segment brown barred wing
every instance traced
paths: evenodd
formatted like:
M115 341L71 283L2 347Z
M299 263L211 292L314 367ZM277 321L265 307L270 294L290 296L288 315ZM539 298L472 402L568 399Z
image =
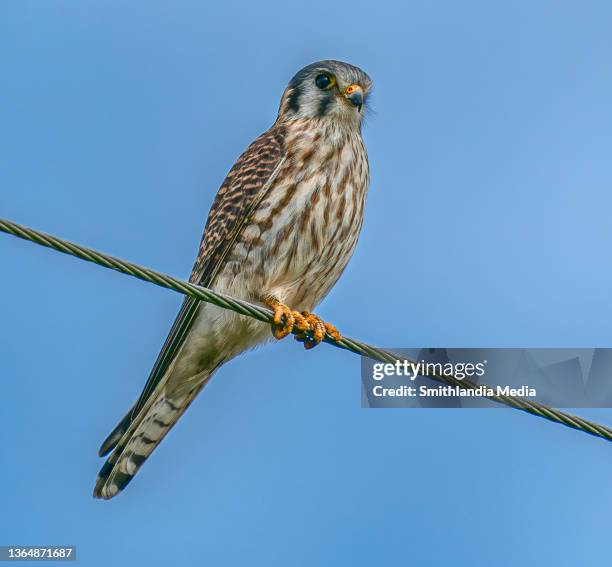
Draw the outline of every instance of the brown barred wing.
M191 282L207 287L213 287L215 278L225 261L247 220L268 192L285 157L285 134L282 126L276 125L256 139L238 159L222 184L211 207L197 257L190 278ZM114 448L146 403L151 394L162 379L181 347L197 315L199 302L193 298L186 297L140 396L134 405L101 445L99 455L104 456Z

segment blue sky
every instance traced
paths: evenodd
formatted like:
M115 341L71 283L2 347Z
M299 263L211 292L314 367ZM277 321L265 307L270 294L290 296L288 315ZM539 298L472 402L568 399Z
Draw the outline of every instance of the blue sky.
M373 176L361 241L348 271L318 311L346 334L385 347L593 347L610 345L612 130L612 6L607 2L353 2L263 3L14 1L0 5L0 215L181 277L188 276L211 199L236 156L274 120L280 94L294 71L315 60L335 57L361 66L374 79L373 111L364 130ZM91 499L91 489L101 463L96 448L140 391L179 306L178 295L5 236L0 236L2 326L0 332L1 544L74 544L82 565L204 563L215 565L609 565L612 445L511 410L361 410L358 358L327 346L306 353L293 340L268 346L225 366L122 495L109 503ZM581 410L582 415L612 424L611 410Z

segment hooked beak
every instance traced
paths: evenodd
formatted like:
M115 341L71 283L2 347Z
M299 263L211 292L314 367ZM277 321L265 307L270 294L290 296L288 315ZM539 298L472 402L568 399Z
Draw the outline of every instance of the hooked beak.
M353 84L344 89L344 95L347 100L353 105L357 107L360 112L363 104L363 91L362 87L357 84Z

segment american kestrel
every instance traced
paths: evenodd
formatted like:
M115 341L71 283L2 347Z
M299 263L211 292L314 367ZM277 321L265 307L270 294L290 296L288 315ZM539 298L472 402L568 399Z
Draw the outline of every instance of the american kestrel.
M279 340L293 331L307 349L320 343L326 332L335 338L340 337L336 329L310 312L327 294L344 270L354 250L361 229L369 176L368 160L360 129L371 84L369 76L356 66L329 59L306 66L293 77L283 93L277 119L269 130L258 137L236 161L220 188L211 207L190 282L273 309L272 335ZM101 457L113 451L99 473L93 496L109 500L125 488L137 471L221 365L245 351L271 338L269 326L245 316L186 297L139 399L103 443L99 451Z

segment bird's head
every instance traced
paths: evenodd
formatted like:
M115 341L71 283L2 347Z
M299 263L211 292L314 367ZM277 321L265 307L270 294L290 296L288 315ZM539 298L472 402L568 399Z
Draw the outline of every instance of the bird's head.
M303 118L316 118L336 120L359 126L363 117L368 96L371 90L372 82L369 76L359 68L344 62L332 60L326 60L313 63L300 70L290 81L283 95L279 111L279 120L289 120Z

